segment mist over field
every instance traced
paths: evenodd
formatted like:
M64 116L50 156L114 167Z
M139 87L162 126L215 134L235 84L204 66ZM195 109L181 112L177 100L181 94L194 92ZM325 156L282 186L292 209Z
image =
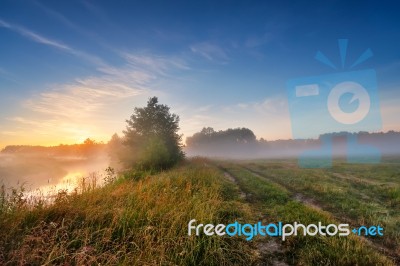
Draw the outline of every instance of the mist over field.
M74 154L56 154L52 152L35 151L35 148L24 148L27 150L7 151L7 148L0 153L0 184L4 184L7 188L14 187L14 188L23 186L26 191L33 191L39 189L44 193L53 190L57 191L58 189L65 188L71 189L75 187L76 183L79 178L86 177L93 173L101 177L105 169L109 166L110 162L109 158L105 151L99 150L91 156L87 156Z
M318 139L280 140L269 141L262 139L258 139L250 129L244 128L240 128L216 131L211 128L204 128L203 130L195 134L187 139L186 144L185 151L188 156L197 156L240 159L261 159L266 158L270 159L289 158L296 158L306 151L323 149L325 141L331 142L331 149L327 150L325 145L326 154L331 154L336 157L345 157L350 151L353 155L362 156L368 156L366 149L371 148L379 152L381 156L400 155L400 133L392 131L384 133L370 133L366 132L352 133L345 132L331 133L321 135Z
M56 191L61 188L73 189L80 178L96 174L100 183L105 169L110 166L117 167L110 159L114 155L107 152L106 144L82 144L53 147L7 146L0 154L0 182L7 187L18 187L22 186L28 191L33 191L39 189L45 192L51 190ZM230 129L223 131L215 131L210 128L205 128L187 139L184 151L188 157L200 156L233 159L267 159L296 158L305 151L321 149L322 139L327 136L332 139L332 154L336 157L345 157L348 152L348 136L357 136L357 142L361 148L353 147L352 153L364 156L362 148L364 144L376 148L384 156L400 155L400 133L392 131L385 133L360 133L356 134L344 133L333 133L322 136L318 139L298 140L281 140L269 141L262 139L258 139L250 129L244 128ZM114 142L113 151L119 152ZM117 141L122 142L122 138Z

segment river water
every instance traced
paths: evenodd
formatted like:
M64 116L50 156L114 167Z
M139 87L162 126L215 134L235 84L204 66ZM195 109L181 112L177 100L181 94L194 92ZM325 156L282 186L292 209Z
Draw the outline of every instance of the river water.
M57 193L61 189L67 189L69 193L75 189L79 184L83 178L97 178L97 184L101 185L105 174L105 170L109 164L108 156L101 156L91 159L76 157L50 157L30 155L20 155L0 154L0 185L4 184L7 189L14 188L19 188L23 187L26 193L32 195L48 195Z

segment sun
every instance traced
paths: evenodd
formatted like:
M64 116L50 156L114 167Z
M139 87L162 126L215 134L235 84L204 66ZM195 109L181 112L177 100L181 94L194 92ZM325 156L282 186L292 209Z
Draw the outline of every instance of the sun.
M78 144L83 143L84 143L84 141L89 137L85 136L80 136L78 137L77 138L77 142L75 143L80 143Z

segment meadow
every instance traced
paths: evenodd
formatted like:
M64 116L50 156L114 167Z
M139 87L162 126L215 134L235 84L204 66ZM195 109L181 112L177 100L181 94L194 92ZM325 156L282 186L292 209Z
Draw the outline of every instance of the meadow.
M72 193L61 191L56 197L53 204L47 205L39 199L28 204L24 200L22 191L18 190L5 199L4 194L0 195L0 265L182 265L224 265L245 264L251 260L252 253L244 239L235 239L211 237L188 237L187 232L187 222L194 217L205 222L217 221L226 222L232 219L244 219L248 211L245 205L235 199L234 188L215 167L208 166L202 161L193 161L176 167L172 170L156 174L146 173L127 172L103 187L92 186L88 183L82 183L79 188Z
M384 236L380 237L372 236L363 237L351 235L347 237L309 237L299 236L291 238L284 242L278 241L280 245L279 254L284 262L295 265L385 265L398 264L400 255L400 240L398 230L400 226L400 162L394 158L389 158L378 164L348 164L336 159L332 168L320 169L303 169L298 167L296 160L283 160L231 161L222 161L218 163L219 167L233 176L248 200L254 206L258 206L261 219L271 222L281 221L289 223L296 221L305 224L321 222L326 223L349 223L351 228L360 226L381 225L384 229Z
M87 183L81 183L78 190L68 193L60 191L52 204L47 204L39 199L28 204L24 199L23 191L16 189L14 194L6 195L0 191L0 264L5 265L395 265L399 263L400 187L400 161L396 158L389 158L377 165L352 165L336 160L332 168L322 169L300 169L295 160L267 160L233 161L198 159L188 160L170 170L156 173L148 172L126 172L109 180L101 187ZM385 231L383 237L360 237L352 234L347 237L295 236L283 241L279 238L258 236L247 242L243 236L188 236L188 223L192 218L203 223L226 224L236 221L243 223L270 222L335 223L348 223L352 226L367 225L382 225Z

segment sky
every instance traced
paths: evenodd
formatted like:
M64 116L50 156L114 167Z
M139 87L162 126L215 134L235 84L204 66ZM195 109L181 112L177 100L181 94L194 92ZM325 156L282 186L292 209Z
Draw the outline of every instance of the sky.
M398 15L400 4L381 1L200 1L92 1L83 0L61 1L45 1L1 0L0 5L0 148L12 144L51 145L78 143L88 138L106 142L115 133L121 134L135 107L145 106L148 97L157 96L160 103L169 105L172 111L180 116L180 133L187 137L207 126L220 130L239 127L247 127L253 130L257 137L269 140L293 138L293 134L287 87L288 81L297 78L375 69L382 122L381 131L400 130L399 102L400 98L400 19ZM345 63L342 68L338 39L348 39ZM351 64L369 48L373 56L350 70ZM327 57L336 69L315 59L318 50ZM315 137L315 132L305 130L306 137Z

